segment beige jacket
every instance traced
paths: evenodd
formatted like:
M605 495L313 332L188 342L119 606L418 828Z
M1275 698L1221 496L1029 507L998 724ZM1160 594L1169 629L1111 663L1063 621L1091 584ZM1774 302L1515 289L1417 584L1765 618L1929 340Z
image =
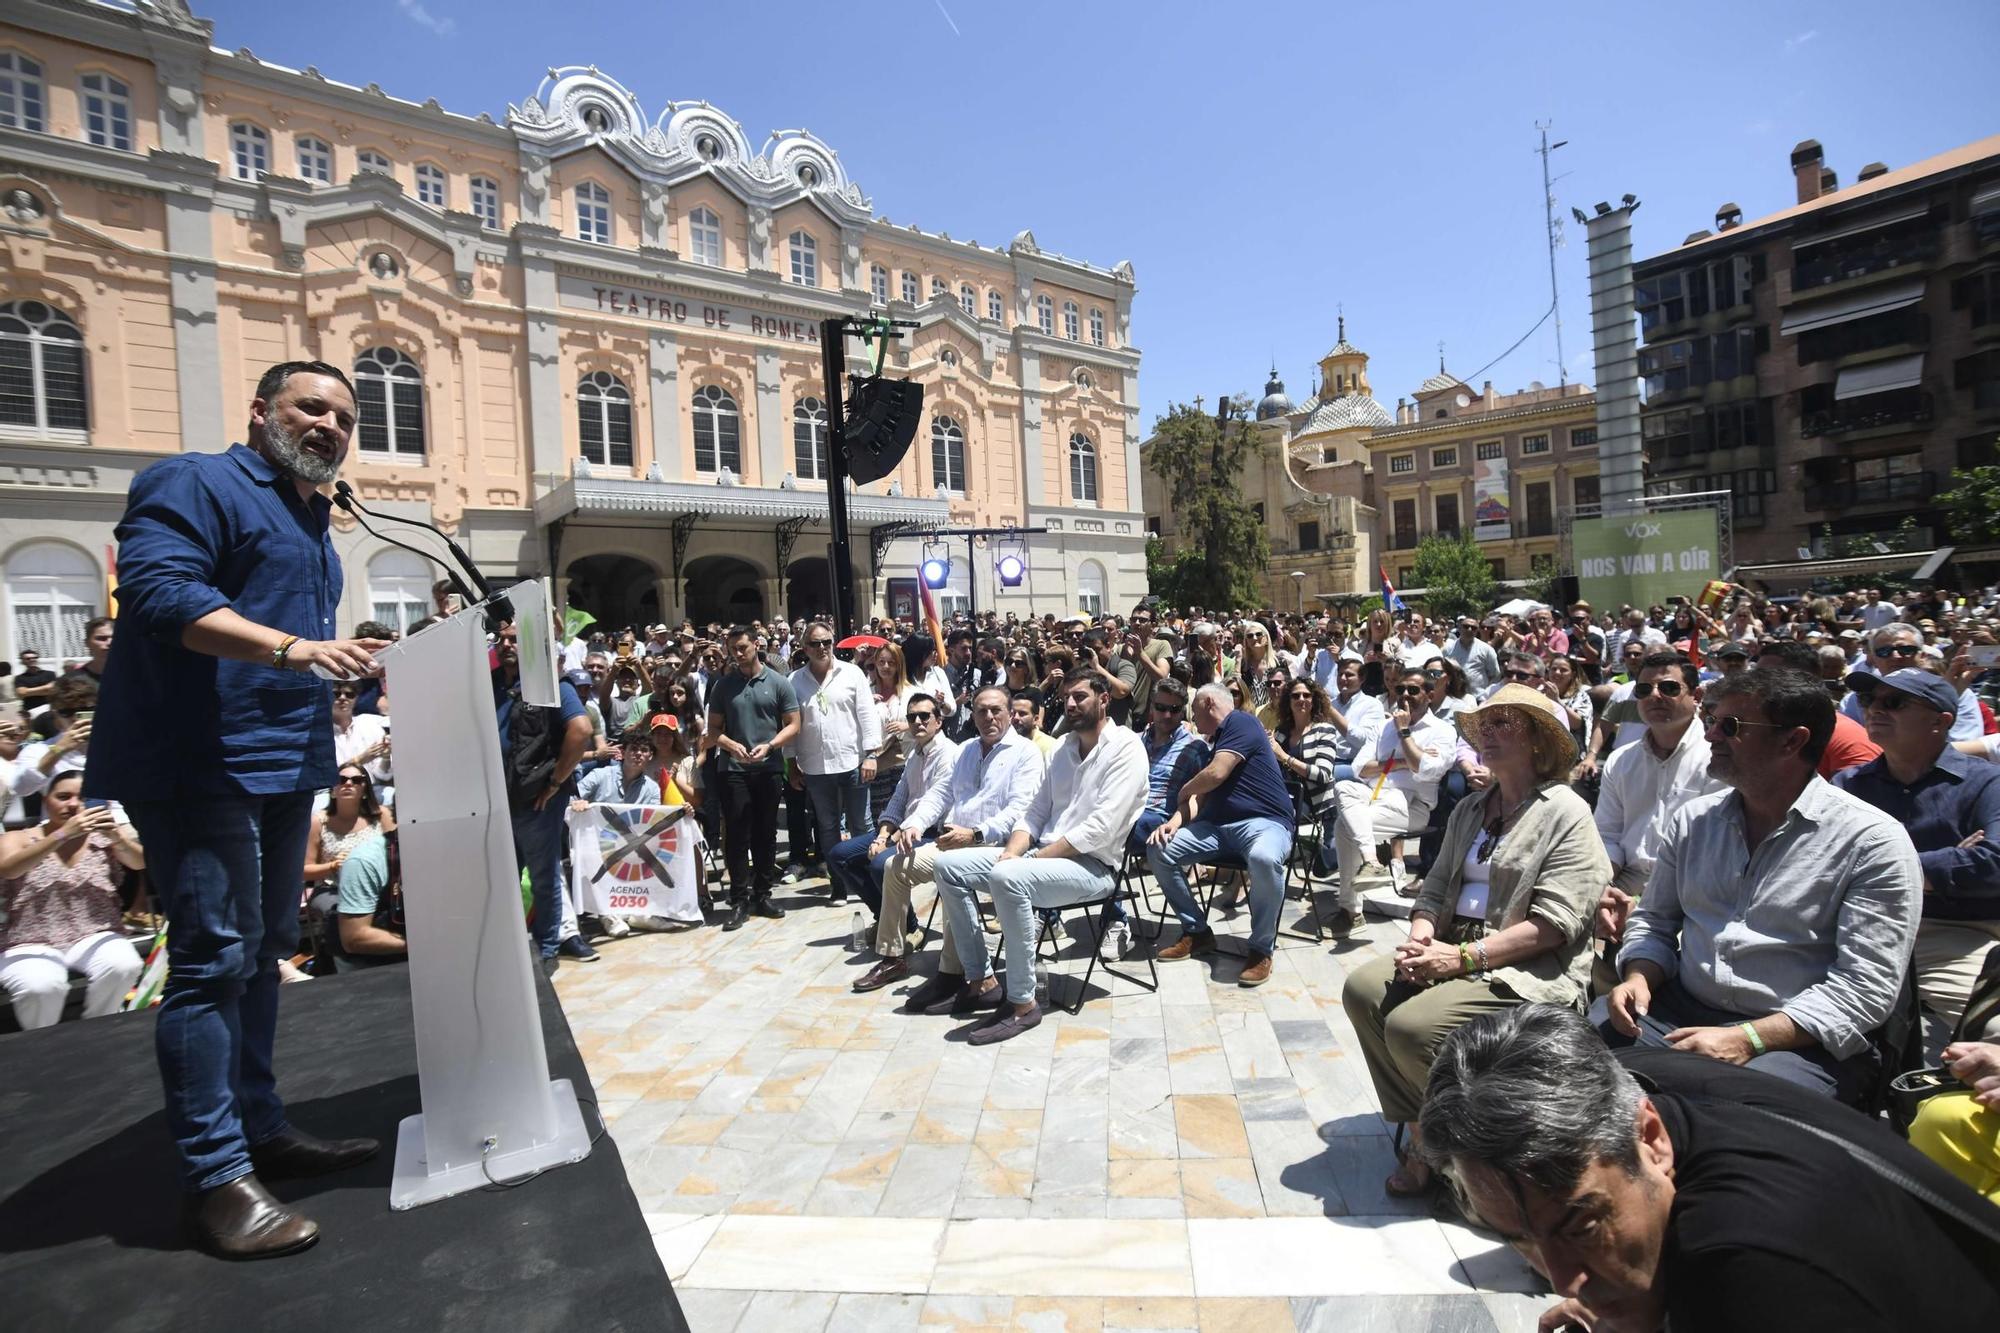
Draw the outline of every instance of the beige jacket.
M1492 977L1527 1002L1551 1002L1580 1007L1590 979L1592 913L1613 872L1587 803L1559 779L1536 787L1515 823L1496 844L1489 863L1491 882L1486 919L1489 934L1516 925L1534 915L1555 928L1562 937L1555 949L1493 971ZM1449 938L1467 852L1482 838L1487 803L1485 793L1474 793L1453 809L1438 856L1413 906L1413 912L1427 912L1438 922L1438 938Z

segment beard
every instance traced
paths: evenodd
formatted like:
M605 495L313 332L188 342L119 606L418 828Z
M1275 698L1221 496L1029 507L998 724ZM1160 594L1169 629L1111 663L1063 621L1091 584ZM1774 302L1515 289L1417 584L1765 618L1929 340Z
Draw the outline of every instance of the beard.
M330 457L322 458L303 447L298 437L289 432L273 417L267 417L261 430L266 455L275 466L297 479L316 485L330 483L337 475L344 451L329 441L328 445L333 451Z

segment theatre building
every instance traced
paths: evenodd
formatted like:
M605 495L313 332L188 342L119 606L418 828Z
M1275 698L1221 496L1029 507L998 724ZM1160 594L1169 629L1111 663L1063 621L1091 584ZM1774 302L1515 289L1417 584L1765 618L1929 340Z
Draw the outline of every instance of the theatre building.
M1048 528L1024 540L1029 574L1018 588L995 587L999 548L953 539L946 603L1034 614L1132 605L1145 593L1130 265L1102 268L1043 251L1026 230L1001 249L881 219L832 148L803 130L752 143L736 120L701 101L654 110L596 67L556 69L501 117L466 115L230 50L179 1L14 0L0 17L0 658L81 656L83 622L106 609L114 529L131 476L159 458L242 440L258 373L279 359L318 358L349 369L361 416L345 475L367 503L450 530L493 576L553 574L560 596L612 623L803 614L828 607L826 429L819 320L874 311L917 322L886 365L926 389L917 438L896 473L850 494L854 573L863 614L907 607L924 544L910 533L946 525ZM339 516L335 538L348 572L342 628L368 616L400 624L424 614L432 571Z

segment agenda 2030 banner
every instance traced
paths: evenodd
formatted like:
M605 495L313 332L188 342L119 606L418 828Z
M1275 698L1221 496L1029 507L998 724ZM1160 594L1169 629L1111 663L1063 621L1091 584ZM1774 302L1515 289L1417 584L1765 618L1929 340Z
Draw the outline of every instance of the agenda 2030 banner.
M1580 596L1598 609L1614 609L1625 603L1640 607L1666 603L1671 596L1694 597L1708 581L1719 577L1717 517L1712 507L1694 509L1575 520L1572 527L1572 549Z
M699 826L685 805L642 806L594 805L568 811L572 871L575 877L580 911L602 916L655 917L678 922L700 922L701 838Z

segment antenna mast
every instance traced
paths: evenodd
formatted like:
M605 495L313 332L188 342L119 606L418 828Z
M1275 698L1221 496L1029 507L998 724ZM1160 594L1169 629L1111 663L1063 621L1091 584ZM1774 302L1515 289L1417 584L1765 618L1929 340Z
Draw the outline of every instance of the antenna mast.
M1565 140L1550 145L1548 134L1549 123L1536 122L1541 137L1538 153L1542 160L1542 172L1552 305L1557 351L1559 386L1567 387L1566 359L1564 353L1555 250L1562 244L1561 224L1557 216L1549 166L1549 155L1567 144Z

